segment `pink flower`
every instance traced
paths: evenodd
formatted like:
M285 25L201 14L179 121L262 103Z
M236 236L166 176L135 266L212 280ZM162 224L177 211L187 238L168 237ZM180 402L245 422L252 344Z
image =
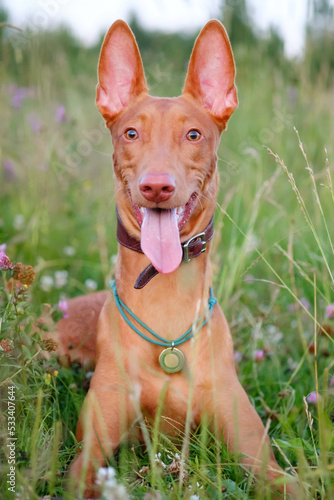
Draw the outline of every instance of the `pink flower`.
M7 247L7 244L5 243L3 244L1 244L0 247L0 252L5 252Z
M58 310L62 311L63 313L63 318L65 319L69 319L68 304L66 300L60 300L58 304Z
M254 357L255 361L260 362L258 361L263 361L265 357L264 351L262 350L255 350L254 353Z
M314 391L307 396L307 402L311 404L315 404L319 401L321 400L321 396Z
M334 319L334 303L330 304L329 304L326 309L325 317L330 319Z
M330 387L334 387L334 376L332 376L330 380L329 385Z
M7 256L4 251L0 251L0 269L4 270L13 269L13 265L9 258Z

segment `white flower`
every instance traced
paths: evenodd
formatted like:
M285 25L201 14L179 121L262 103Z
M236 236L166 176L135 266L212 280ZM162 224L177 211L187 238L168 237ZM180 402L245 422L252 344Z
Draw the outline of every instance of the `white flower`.
M59 271L55 271L55 285L58 289L66 285L68 280L68 272L65 270L61 270Z
M85 284L86 288L93 291L97 289L98 285L96 281L92 279L87 279L85 282Z
M51 289L54 285L54 280L52 276L45 275L41 277L40 281L40 285L39 285L42 290L47 292L51 290Z
M71 257L75 255L76 251L74 247L72 246L65 246L63 250L64 254L69 257Z
M25 221L25 217L21 214L16 214L14 218L13 225L14 229L19 230L23 229Z
M161 460L161 453L157 453L159 454L155 454L154 460L157 465L162 467L164 469L167 467L165 463Z
M128 494L124 485L117 483L115 468L109 467L107 468L101 468L98 470L96 483L101 486L102 498L106 500L129 500L130 498Z

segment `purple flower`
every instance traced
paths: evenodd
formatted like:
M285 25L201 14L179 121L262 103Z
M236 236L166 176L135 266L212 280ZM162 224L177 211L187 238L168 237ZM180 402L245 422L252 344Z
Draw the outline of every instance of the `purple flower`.
M28 120L32 131L37 133L41 131L42 127L41 121L40 120L38 116L34 114L30 114L28 117Z
M68 304L66 300L60 300L58 304L58 310L62 311L63 313L63 318L65 319L69 319Z
M289 312L294 312L299 309L303 309L302 305L307 310L311 309L310 308L310 302L304 297L300 299L300 303L293 303L288 305L288 308Z
M0 252L5 252L7 247L7 244L5 243L3 244L1 244L0 247Z
M255 361L260 362L258 361L263 361L265 357L264 351L262 350L255 350L254 353L254 357Z
M10 260L7 256L4 251L0 251L0 268L1 270L5 270L12 269L13 267L13 265Z
M325 317L330 319L334 319L334 303L330 304L329 304L326 309Z
M15 87L17 88L13 88L13 94L11 102L11 105L15 108L21 108L23 99L26 97L26 89L23 87Z
M22 106L23 99L31 97L33 97L36 93L34 88L32 87L19 87L15 84L11 84L9 87L9 92L12 96L11 101L11 105L15 108L20 109Z
M237 363L241 362L243 358L242 354L238 351L234 351L234 359L236 363Z
M8 179L13 179L17 176L16 175L12 161L8 159L4 159L3 162L3 164L5 176Z
M60 123L65 122L66 122L66 112L64 106L58 106L57 111L56 109L56 114L55 118L56 122Z
M302 298L301 297L300 302L305 308L305 309L309 310L310 308L310 303L306 298Z
M308 395L306 399L308 403L312 404L316 404L317 402L321 400L321 396L314 391Z
M334 387L334 376L332 376L330 380L329 385L330 387Z

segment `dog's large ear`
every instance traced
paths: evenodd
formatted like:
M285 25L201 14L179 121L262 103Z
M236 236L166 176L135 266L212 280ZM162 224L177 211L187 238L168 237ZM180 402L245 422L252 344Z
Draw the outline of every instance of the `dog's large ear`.
M225 29L221 23L215 19L206 24L196 40L189 64L188 71L183 92L183 94L189 94L201 103L218 123L223 130L227 121L238 105L237 92L234 82L235 74L235 66L231 46Z
M128 25L123 20L117 20L110 28L104 40L101 50L98 68L98 79L96 104L100 112L105 119L107 123L113 121L120 112L135 98L144 93L147 93L147 87L142 63L138 47L133 34Z

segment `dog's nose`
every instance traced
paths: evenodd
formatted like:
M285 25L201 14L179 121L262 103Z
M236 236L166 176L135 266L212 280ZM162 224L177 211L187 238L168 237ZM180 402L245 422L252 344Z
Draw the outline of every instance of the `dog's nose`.
M150 173L143 176L140 180L139 187L142 194L146 200L156 203L164 202L171 198L175 190L175 178L169 174L161 173Z

